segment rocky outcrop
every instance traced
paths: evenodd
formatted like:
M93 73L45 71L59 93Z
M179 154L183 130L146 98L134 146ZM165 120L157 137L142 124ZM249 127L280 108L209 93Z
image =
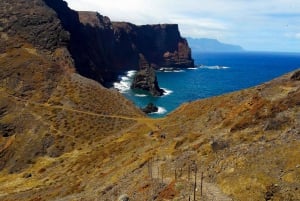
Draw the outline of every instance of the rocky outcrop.
M129 23L123 22L113 22L113 28L116 33L124 33L119 36L129 39L140 54L141 52L152 66L161 67L179 67L181 68L194 66L193 58L192 60L191 55L191 51L186 40L180 36L180 33L177 24L169 24L147 25L137 26ZM127 35L127 37L124 36Z
M69 34L63 27L60 21L56 16L55 12L47 7L44 1L39 1L14 0L10 1L2 1L0 7L0 29L1 43L0 50L2 53L6 51L8 47L19 47L25 44L31 44L40 49L47 50L53 50L59 47L67 45L70 38ZM13 41L7 40L9 37L13 37L16 39Z
M142 111L147 114L151 113L156 112L158 111L158 107L153 104L154 103L149 103L146 107L142 108Z
M298 81L300 81L300 71L296 71L291 77L291 80Z
M155 71L149 64L146 60L144 56L140 54L140 59L139 66L140 64L140 69L136 74L133 80L131 87L133 89L138 89L146 91L148 91L151 95L156 96L162 96L164 92L164 90L163 90L159 87Z

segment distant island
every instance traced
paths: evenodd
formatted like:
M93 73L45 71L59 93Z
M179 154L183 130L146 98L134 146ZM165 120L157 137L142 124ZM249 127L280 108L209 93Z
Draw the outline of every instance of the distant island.
M227 44L221 42L215 39L201 38L187 38L189 44L191 48L194 52L238 52L245 51L242 47L237 45Z

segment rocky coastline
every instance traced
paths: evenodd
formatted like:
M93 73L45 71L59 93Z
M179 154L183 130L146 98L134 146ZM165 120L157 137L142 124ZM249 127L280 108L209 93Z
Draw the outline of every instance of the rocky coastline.
M194 66L194 61L191 56L191 50L186 39L181 37L177 24L167 24L145 25L138 26L127 22L113 22L107 17L96 12L76 11L70 9L65 1L58 0L52 1L47 0L43 1L56 13L58 18L61 22L63 32L61 41L62 45L66 45L74 61L77 72L84 76L95 80L99 82L103 85L116 80L121 72L128 70L140 70L139 62L140 54L142 54L147 62L156 69L163 66L182 67L182 68Z

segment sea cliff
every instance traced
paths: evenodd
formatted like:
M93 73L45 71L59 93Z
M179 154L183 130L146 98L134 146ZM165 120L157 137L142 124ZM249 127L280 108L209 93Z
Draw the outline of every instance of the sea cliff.
M103 84L115 80L120 72L127 70L139 70L139 55L142 54L149 63L157 68L166 66L181 67L189 67L195 65L191 56L191 51L186 40L180 36L178 25L174 24L143 25L139 26L125 22L113 22L108 18L96 12L77 12L68 8L66 3L60 0L46 0L47 5L53 9L57 13L58 17L61 21L64 28L70 35L70 39L67 45L74 60L77 71L84 76L100 81Z

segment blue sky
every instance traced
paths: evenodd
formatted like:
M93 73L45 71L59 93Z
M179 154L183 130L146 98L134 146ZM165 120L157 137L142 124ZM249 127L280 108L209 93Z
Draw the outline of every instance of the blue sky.
M108 16L113 21L128 21L139 25L144 24L173 23L179 24L181 34L185 37L202 38L214 38L226 43L236 44L241 46L248 50L269 51L277 51L300 52L300 0L201 0L115 0L111 1L107 0L67 0L70 7L76 10L83 10L98 11L100 14Z

